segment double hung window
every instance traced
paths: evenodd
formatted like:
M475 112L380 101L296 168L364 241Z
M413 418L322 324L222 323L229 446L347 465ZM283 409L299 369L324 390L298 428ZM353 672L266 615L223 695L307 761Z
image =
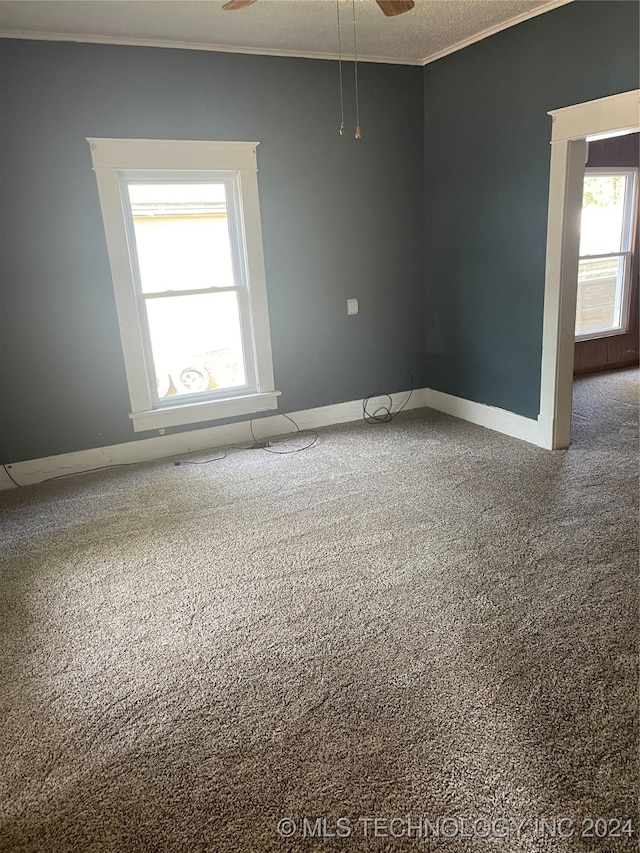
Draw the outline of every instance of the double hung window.
M104 221L130 395L134 430L145 430L199 422L277 408L277 394L274 387L257 185L256 143L233 143L98 139L89 139Z
M575 334L577 341L626 333L629 325L631 270L631 254L636 203L637 169L613 169L587 168L584 178Z

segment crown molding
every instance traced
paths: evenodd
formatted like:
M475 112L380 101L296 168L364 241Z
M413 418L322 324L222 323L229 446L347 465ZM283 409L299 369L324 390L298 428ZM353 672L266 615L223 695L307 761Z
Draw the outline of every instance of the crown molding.
M202 42L188 42L177 40L163 40L139 38L116 37L103 35L56 32L39 32L0 30L0 38L28 40L58 41L80 43L162 48L255 55L275 56L289 58L300 58L337 61L339 57L337 53L323 52L305 52L301 51L211 44ZM358 62L415 66L424 66L502 31L574 0L551 0L548 3L494 26L438 52L419 59L369 55L358 55ZM350 61L354 58L349 54L344 54L341 59Z
M419 64L424 66L473 44L485 39L495 34L561 6L575 1L573 0L550 0L550 2L482 31L477 34L459 42L446 49L430 55L422 59Z
M101 35L85 35L81 34L33 32L0 30L0 38L50 41L160 48L256 55L338 61L340 55L331 53L315 52L222 45L216 45L205 43L105 36ZM358 54L358 63L365 62L385 64L420 66L424 64L422 60ZM345 53L341 56L343 61L353 61L353 55Z

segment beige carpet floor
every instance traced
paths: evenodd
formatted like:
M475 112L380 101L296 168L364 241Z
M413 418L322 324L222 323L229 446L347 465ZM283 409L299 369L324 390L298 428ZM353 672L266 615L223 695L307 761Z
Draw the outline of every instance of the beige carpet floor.
M568 452L551 453L427 410L406 413L385 427L359 423L323 430L314 449L286 456L235 450L220 462L176 467L169 461L112 469L1 493L0 668L0 850L50 853L330 851L616 851L637 850L638 526L638 370L578 380L575 390L574 444Z

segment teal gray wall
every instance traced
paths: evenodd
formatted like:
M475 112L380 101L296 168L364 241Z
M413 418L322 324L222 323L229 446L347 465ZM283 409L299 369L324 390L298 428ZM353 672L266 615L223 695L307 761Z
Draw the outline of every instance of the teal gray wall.
M425 200L427 386L536 419L539 412L540 379L551 124L547 111L637 88L639 83L639 7L636 2L596 2L576 0L439 60L425 68Z
M410 369L418 384L536 418L538 414L550 135L548 110L638 87L638 5L634 2L596 2L577 0L421 68L370 64L361 65L361 112L365 139L339 138L337 67L333 62L145 48L13 40L0 42L1 115L0 158L0 360L1 448L5 463L127 441L147 435L133 433L108 260L87 136L259 140L259 180L276 382L285 412L361 398L374 391L406 389ZM360 299L360 315L346 317L346 298Z
M378 390L407 389L410 369L418 385L424 385L423 123L422 119L423 69L369 64L360 67L362 141L337 135L340 117L337 63L179 50L13 40L0 42L0 77L2 81L1 193L0 400L2 404L2 454L7 463L148 437L133 432L103 227L86 136L232 140L258 140L259 183L276 386L281 391L280 410L286 412L357 399ZM346 298L359 298L360 315L346 317ZM347 88L347 119L352 126L353 105Z

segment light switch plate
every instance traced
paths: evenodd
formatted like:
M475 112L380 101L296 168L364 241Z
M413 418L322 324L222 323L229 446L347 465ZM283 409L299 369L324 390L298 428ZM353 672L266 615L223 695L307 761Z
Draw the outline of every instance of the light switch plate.
M352 299L347 299L347 315L354 315L358 314L359 307L358 304L358 300L354 298L350 298Z

